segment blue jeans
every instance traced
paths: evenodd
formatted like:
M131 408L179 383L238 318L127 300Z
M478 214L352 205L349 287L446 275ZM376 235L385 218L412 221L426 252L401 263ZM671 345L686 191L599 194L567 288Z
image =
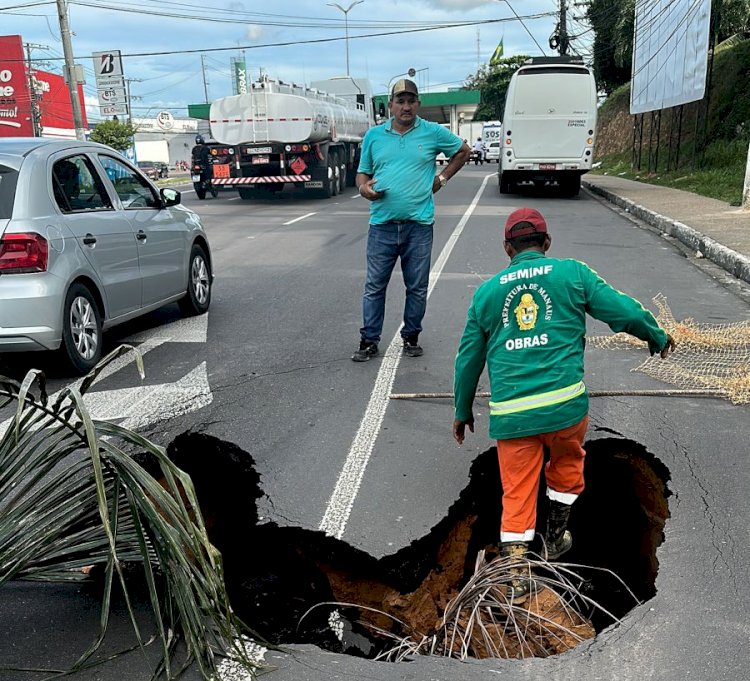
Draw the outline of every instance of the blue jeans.
M363 326L360 330L362 341L380 342L385 312L386 290L397 259L401 258L401 266L406 292L405 306L401 334L404 338L420 333L422 329L421 323L426 310L433 236L433 226L411 221L387 223L369 226L367 249L367 270L363 301Z

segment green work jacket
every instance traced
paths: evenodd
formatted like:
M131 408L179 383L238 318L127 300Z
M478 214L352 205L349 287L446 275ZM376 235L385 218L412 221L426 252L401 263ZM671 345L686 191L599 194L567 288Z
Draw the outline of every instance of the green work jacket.
M653 315L636 300L616 290L586 264L572 259L555 259L533 249L516 254L507 268L479 287L474 296L456 358L454 380L455 418L464 421L470 419L478 381L486 362L491 390L489 433L492 439L508 439L555 431L579 423L588 412L588 395L583 382L586 314L604 322L615 332L626 332L648 343L651 354L661 351L667 344L667 333L660 328Z

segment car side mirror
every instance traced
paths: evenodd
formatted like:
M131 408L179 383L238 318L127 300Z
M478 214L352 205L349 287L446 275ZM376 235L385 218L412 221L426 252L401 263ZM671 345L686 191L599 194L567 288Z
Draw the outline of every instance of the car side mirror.
M164 208L180 204L181 202L181 196L180 192L175 189L166 187L168 188L161 188L160 193L162 201L162 205Z

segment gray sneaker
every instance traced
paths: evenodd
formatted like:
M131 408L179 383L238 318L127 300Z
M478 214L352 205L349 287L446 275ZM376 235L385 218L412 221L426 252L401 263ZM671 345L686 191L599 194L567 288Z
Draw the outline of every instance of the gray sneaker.
M423 355L423 351L422 347L418 343L418 336L413 336L403 338L403 352L405 356L412 357L419 357Z
M364 362L368 361L379 354L378 346L376 343L369 341L361 341L359 348L352 356L352 361L359 362Z

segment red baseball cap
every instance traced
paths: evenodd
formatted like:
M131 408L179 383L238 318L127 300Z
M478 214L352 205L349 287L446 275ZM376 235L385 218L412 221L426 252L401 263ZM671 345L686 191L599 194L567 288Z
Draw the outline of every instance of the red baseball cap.
M546 221L539 211L533 208L523 207L512 212L508 217L506 221L504 234L506 240L517 237L535 234L547 234L548 232ZM521 227L515 227L520 223L529 223Z

